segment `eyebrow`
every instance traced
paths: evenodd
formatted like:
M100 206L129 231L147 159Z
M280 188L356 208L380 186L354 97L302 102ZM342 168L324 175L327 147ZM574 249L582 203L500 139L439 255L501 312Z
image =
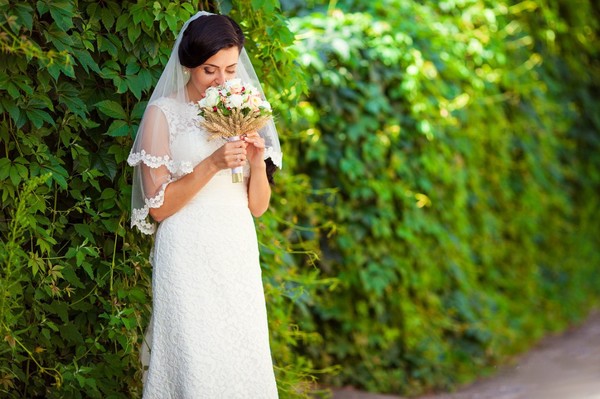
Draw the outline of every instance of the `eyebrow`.
M211 64L203 64L204 66L208 66L212 67L219 68L219 66ZM235 63L225 67L226 68L228 68L233 67L237 65L237 63Z

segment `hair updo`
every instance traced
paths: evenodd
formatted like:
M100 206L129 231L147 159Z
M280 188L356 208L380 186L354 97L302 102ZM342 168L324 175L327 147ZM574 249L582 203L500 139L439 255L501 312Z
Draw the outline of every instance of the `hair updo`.
M215 15L203 15L191 22L184 32L178 51L179 60L182 66L190 68L195 68L201 65L208 59L223 49L236 47L241 51L244 45L245 37L240 27L234 20L227 16L214 14Z

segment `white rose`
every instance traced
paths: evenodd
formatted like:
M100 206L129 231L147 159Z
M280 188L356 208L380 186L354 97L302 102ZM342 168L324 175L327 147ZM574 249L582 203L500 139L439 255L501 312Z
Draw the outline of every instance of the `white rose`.
M228 97L228 105L232 108L241 108L241 107L243 103L243 98L242 96L237 94L234 94Z
M252 109L257 109L261 106L262 102L262 100L259 96L255 95L250 97L249 98L249 103Z
M232 79L226 82L225 85L229 90L232 94L240 94L244 88L243 83L242 85L241 79Z
M258 91L254 86L250 85L246 85L245 88L245 93L246 93L251 96L257 95L260 96L259 92Z
M205 93L205 97L199 102L201 102L200 106L205 107L213 107L217 105L219 101L220 97L219 93L217 89L213 87L209 87L206 91Z

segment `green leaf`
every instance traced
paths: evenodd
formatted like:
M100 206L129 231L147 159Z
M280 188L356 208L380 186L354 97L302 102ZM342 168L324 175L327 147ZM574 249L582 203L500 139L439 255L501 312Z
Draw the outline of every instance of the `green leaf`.
M18 186L21 181L21 177L19 173L17 168L13 166L11 166L11 167L9 170L9 175L12 182L14 186Z
M52 77L54 81L58 81L58 79L62 70L61 66L57 63L55 62L49 63L51 64L46 65L48 72Z
M51 24L48 30L45 31L44 34L47 40L55 46L57 50L62 51L68 51L72 48L74 44L72 38L65 31L55 24Z
M136 121L140 121L147 105L147 101L140 101L134 105L134 107L131 113L131 116L132 120Z
M108 152L109 145L107 144L102 146L99 151L91 155L92 160L92 164L94 168L100 170L104 175L108 177L112 180L115 178L117 171L117 166L113 156L111 156Z
M84 344L84 340L76 325L72 323L68 323L63 325L58 326L58 329L62 338L66 340L69 344L82 345Z
M37 9L40 17L41 17L49 11L48 5L47 2L41 1L37 1L36 6Z
M108 36L98 35L97 38L99 51L104 52L106 52L111 55L111 56L116 58L118 54L118 50L116 45L112 43Z
M16 84L12 82L9 78L8 74L4 73L5 72L0 71L0 90L3 89L7 91L12 98L12 99L16 99L20 97L21 95Z
M51 99L45 94L41 94L41 93L34 96L28 101L27 106L28 108L31 107L42 109L46 108L52 111L54 111L54 105Z
M145 292L141 289L137 287L132 287L127 294L128 298L133 301L135 301L141 303L147 303L147 296Z
M106 188L108 189L103 190L101 195L100 198L101 199L105 200L106 199L114 199L116 196L116 190L115 190L111 188Z
M141 69L139 64L135 62L128 62L126 66L126 72L124 72L128 75L133 75L139 72L140 70Z
M90 242L95 243L95 238L93 234L90 229L89 225L79 223L74 225L75 230L76 230L79 235L84 237L85 238ZM80 250L78 254L81 254L85 255L85 252ZM78 264L80 264L79 261Z
M15 102L9 99L5 98L0 98L0 107L7 111L13 121L17 123L17 127L22 127L24 120L24 116Z
M127 36L129 40L131 43L135 43L141 33L141 28L140 24L136 24L134 25L130 25L127 30Z
M13 9L15 13L19 18L20 22L29 30L32 30L33 26L33 9L29 4L16 3Z
M38 271L45 272L46 268L46 264L44 260L35 254L31 254L31 256L29 259L28 266L32 269L32 273L34 277L37 275Z
M51 160L50 164L46 164L42 166L43 173L50 172L54 181L63 189L67 189L68 185L67 180L69 176L68 171L64 167L59 164L57 159L53 157Z
M9 177L11 166L11 161L7 158L0 158L0 180L4 180Z
M178 25L178 18L173 14L167 13L165 16L165 20L170 30L173 32L177 31Z
M25 109L25 113L27 117L32 123L36 128L41 128L44 123L45 122L51 125L55 125L53 118L47 113L38 109L32 109Z
M107 8L102 8L101 11L101 19L106 29L110 31L115 22L115 16L111 10Z
M117 119L127 119L127 115L125 111L120 104L114 101L110 100L106 100L96 103L95 105L98 109L101 112L105 115Z
M83 283L76 274L73 268L69 267L68 267L64 269L63 269L62 273L65 280L66 281L73 286L77 288L84 288L85 286ZM80 307L78 310L82 310Z
M112 137L121 137L128 136L130 128L128 123L126 121L120 120L114 120L109 127L106 134Z
M116 32L119 32L123 30L128 27L131 22L130 15L127 13L123 13L117 18L116 27Z
M68 314L68 306L65 302L54 301L46 308L50 311L58 315L63 323L67 323L69 321Z
M99 74L101 72L99 67L92 57L89 51L77 49L73 49L73 53L76 59L84 69L86 73L89 72L89 69Z
M66 31L73 27L73 23L72 18L74 17L73 8L73 4L71 1L63 0L54 0L48 3L48 8L52 17L56 24L61 30Z
M141 76L138 75L134 76L130 76L126 78L127 85L129 89L134 95L138 100L141 99L142 93L143 88L144 90L145 84L144 80Z
M87 108L85 104L81 99L78 94L79 94L78 90L74 86L69 83L65 82L60 82L57 87L57 91L58 99L59 103L64 105L70 111L83 118L87 117L86 116Z

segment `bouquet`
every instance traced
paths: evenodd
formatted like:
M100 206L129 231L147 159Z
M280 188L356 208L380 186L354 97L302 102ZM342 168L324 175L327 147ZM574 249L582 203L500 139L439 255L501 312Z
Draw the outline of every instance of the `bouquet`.
M209 139L223 138L229 141L239 140L242 135L250 133L263 127L272 117L272 110L270 104L262 98L261 93L254 87L238 79L232 79L219 86L207 88L204 98L198 101L199 115L203 118L199 124L210 134ZM232 182L239 182L243 181L242 167L232 169Z

